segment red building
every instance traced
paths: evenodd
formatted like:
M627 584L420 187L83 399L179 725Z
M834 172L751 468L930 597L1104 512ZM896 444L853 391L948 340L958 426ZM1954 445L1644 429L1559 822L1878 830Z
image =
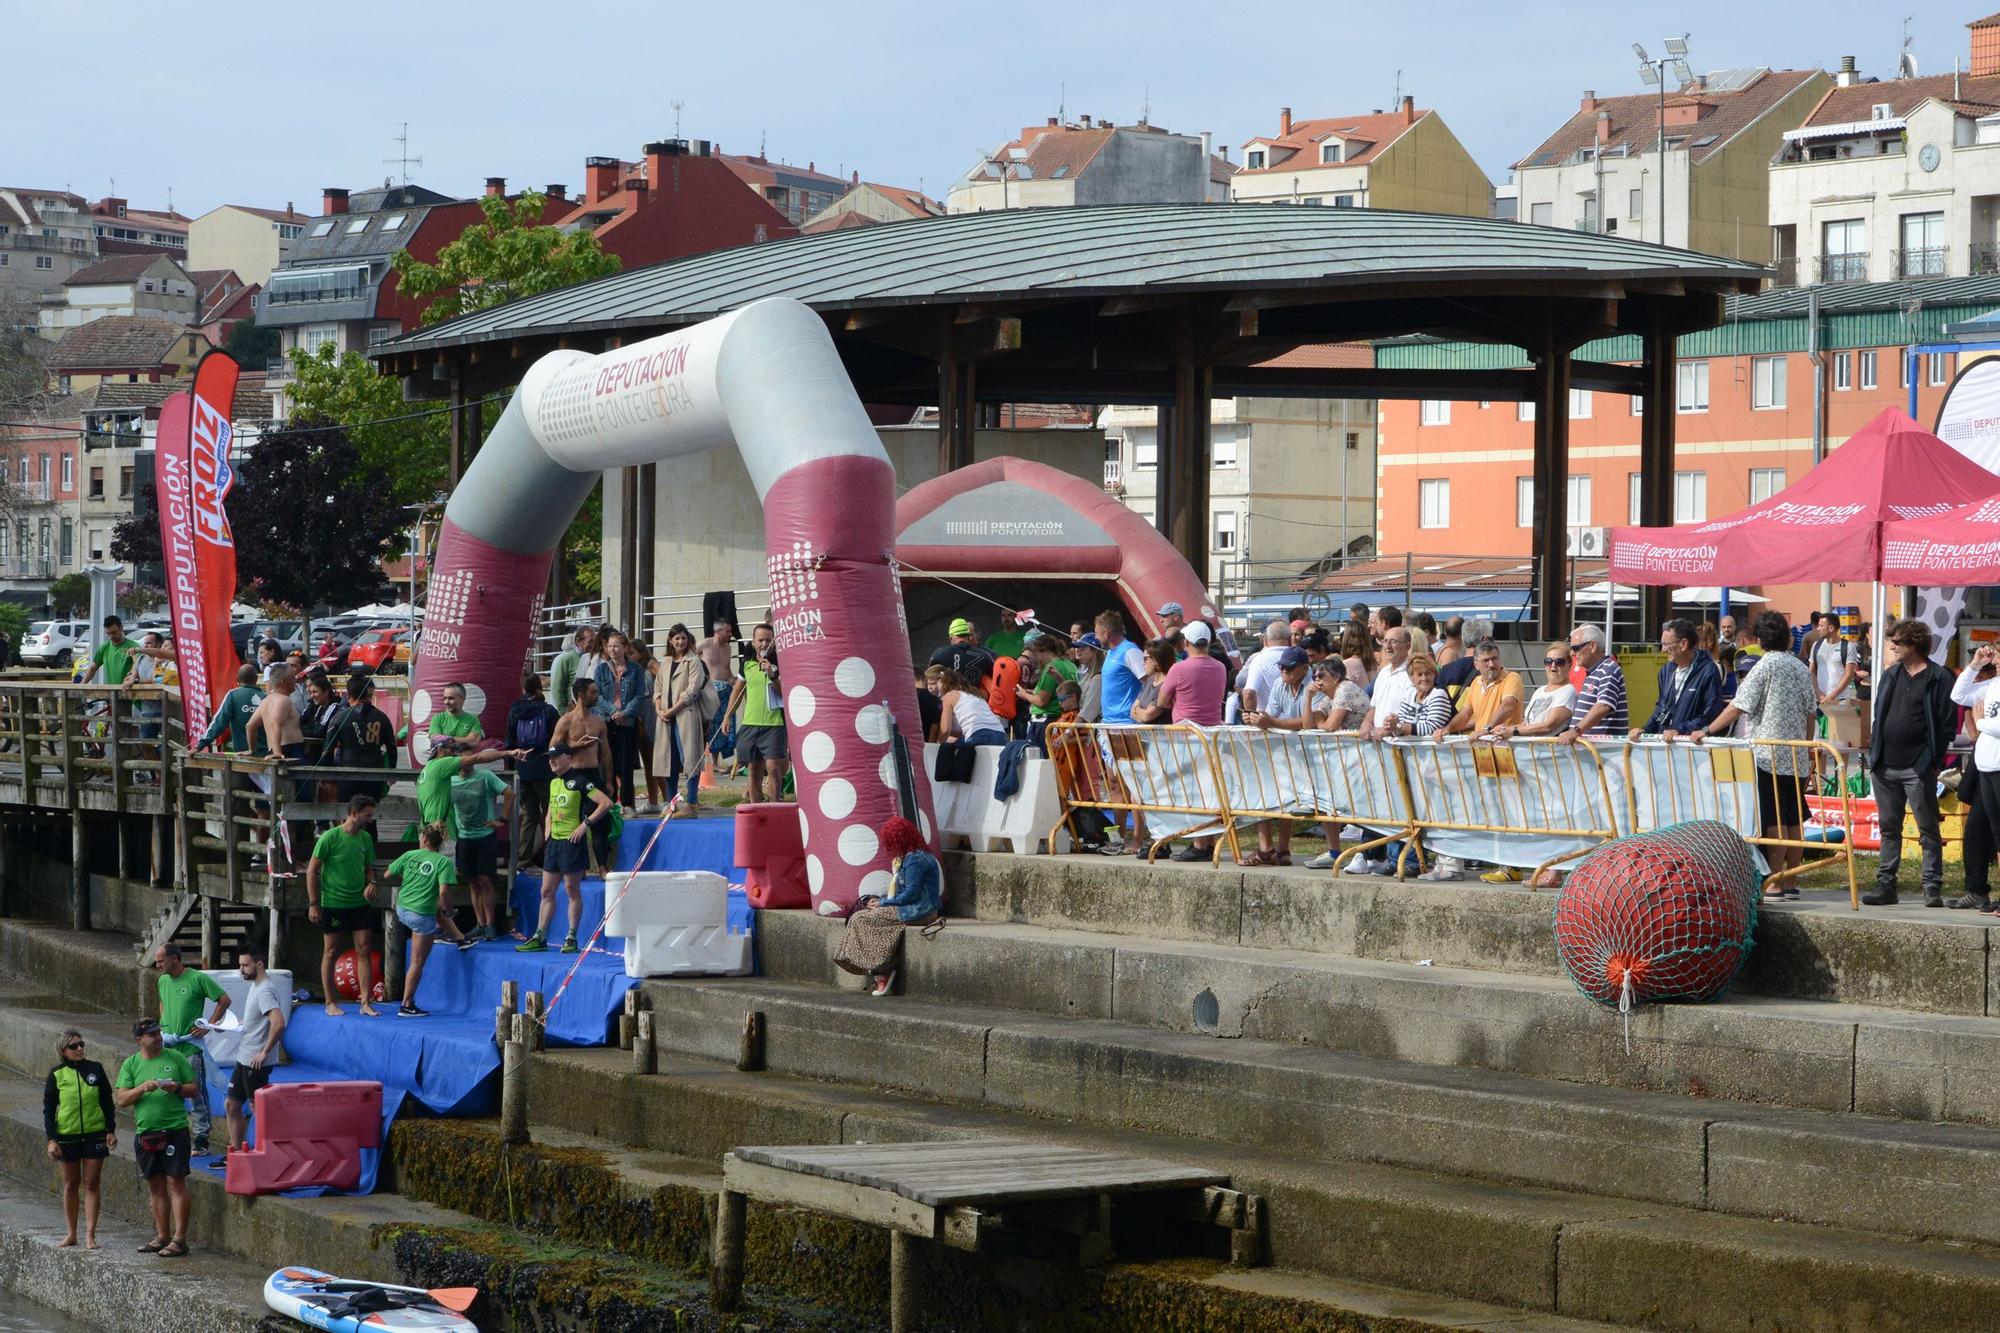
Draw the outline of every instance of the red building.
M638 163L611 157L586 158L584 197L562 215L559 224L580 226L593 231L604 251L619 257L627 269L734 246L795 236L798 230L778 209L744 185L735 172L713 153L706 140L675 140L648 143Z

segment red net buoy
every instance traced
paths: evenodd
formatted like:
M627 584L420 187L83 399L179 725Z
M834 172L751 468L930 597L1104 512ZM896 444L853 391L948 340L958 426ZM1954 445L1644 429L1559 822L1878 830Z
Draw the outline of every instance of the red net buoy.
M334 984L341 997L350 1000L359 999L356 950L350 948L337 957L334 968ZM372 1002L385 1000L382 957L379 951L371 950L370 955Z
M1562 887L1554 915L1555 941L1564 969L1580 992L1604 1005L1624 1009L1650 1001L1706 1001L1726 992L1752 946L1761 881L1750 847L1734 830L1716 821L1696 821L1613 840L1580 859Z

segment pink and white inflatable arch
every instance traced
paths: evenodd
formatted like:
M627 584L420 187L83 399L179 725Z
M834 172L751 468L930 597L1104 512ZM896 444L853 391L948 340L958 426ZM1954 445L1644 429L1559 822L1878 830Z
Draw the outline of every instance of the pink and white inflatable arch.
M555 352L537 361L447 504L412 687L414 718L445 682L460 681L489 735L504 727L559 540L602 471L735 444L764 506L773 618L814 910L844 916L859 895L885 892L890 877L877 830L898 808L890 719L898 723L917 783L921 826L934 839L903 601L894 568L894 471L819 318L800 302L765 300L708 322L607 353Z

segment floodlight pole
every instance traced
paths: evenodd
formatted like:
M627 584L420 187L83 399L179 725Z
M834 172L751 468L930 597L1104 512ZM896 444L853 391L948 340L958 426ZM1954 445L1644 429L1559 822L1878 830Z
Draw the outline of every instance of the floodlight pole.
M1666 54L1657 59L1649 57L1642 45L1635 43L1633 48L1641 62L1642 77L1650 70L1657 91L1656 152L1658 171L1658 243L1664 246L1667 221L1665 205L1666 190L1665 79L1669 66L1680 66L1685 70L1687 56L1686 33L1679 38L1670 38L1665 42ZM1600 197L1600 212L1604 203Z

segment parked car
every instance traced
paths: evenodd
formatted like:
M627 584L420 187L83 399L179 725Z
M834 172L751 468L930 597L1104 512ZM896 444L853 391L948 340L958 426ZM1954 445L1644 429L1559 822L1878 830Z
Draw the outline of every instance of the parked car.
M25 665L66 668L76 660L89 657L91 646L88 621L80 619L38 621L31 623L20 647L19 656Z
M347 647L345 667L350 670L364 669L370 672L388 672L400 669L407 670L407 656L399 667L397 660L398 643L407 638L411 632L407 627L379 627L365 631Z

